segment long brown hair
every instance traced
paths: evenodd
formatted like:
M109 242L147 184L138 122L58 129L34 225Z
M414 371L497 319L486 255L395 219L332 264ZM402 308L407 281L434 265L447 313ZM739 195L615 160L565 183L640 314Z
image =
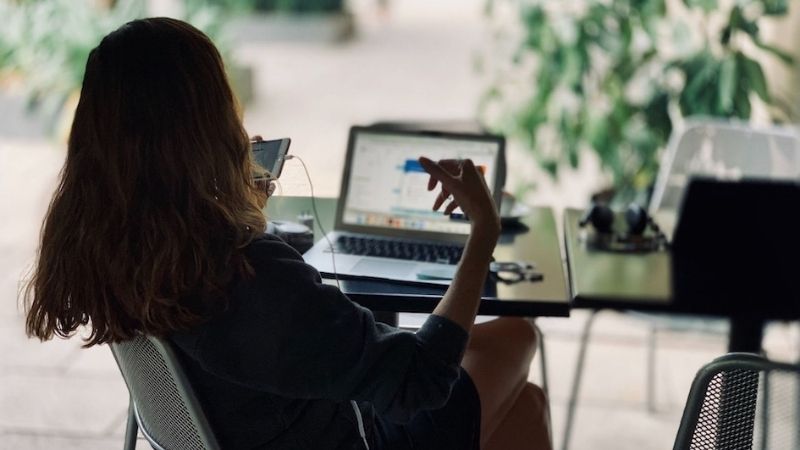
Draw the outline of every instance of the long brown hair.
M72 335L80 325L91 325L85 346L124 340L139 332L160 335L191 327L205 319L205 311L225 305L225 287L235 278L251 272L242 250L264 229L265 221L258 205L263 198L252 182L249 139L241 123L238 104L226 78L222 59L211 41L201 31L181 21L164 18L134 20L106 36L90 53L59 184L44 220L37 263L24 291L27 333L42 340Z

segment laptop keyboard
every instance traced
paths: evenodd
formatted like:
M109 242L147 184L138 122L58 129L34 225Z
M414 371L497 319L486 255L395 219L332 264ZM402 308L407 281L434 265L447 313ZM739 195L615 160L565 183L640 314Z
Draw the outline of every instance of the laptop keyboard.
M381 257L446 264L457 264L463 251L463 247L453 244L441 244L423 243L404 240L378 239L366 237L340 235L335 244L335 253Z

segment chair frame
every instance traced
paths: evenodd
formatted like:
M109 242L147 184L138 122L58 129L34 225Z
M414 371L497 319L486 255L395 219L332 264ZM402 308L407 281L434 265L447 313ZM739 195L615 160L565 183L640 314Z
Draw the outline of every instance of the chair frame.
M187 410L197 429L204 446L209 450L220 450L219 446L209 423L182 367L176 354L169 343L157 337L146 335L140 335L134 339L146 339L151 342L162 357L176 384L179 394L186 404ZM121 366L117 351L117 344L111 344L110 348L124 379L130 395L126 428L124 450L135 450L139 431L152 447L156 450L171 450L165 448L153 438L145 427L136 404L135 395ZM534 324L535 329L538 336L538 344L543 391L548 395L549 388L548 383L544 336L539 327ZM548 429L552 427L548 416ZM404 329L410 328L400 327Z
M595 321L600 313L609 310L603 308L589 309L589 314L581 330L578 349L572 381L568 395L565 416L565 425L562 432L561 450L569 450L572 434L576 417L579 397L592 330ZM652 414L658 412L656 402L656 379L657 375L656 366L657 339L659 331L665 329L651 322L648 333L646 348L646 394L645 398L647 411ZM667 317L674 315L669 313L639 312L632 310L623 310L624 314L635 314L641 317L661 315ZM720 321L726 319L714 319Z
M771 361L761 356L750 353L730 353L715 359L702 367L698 372L691 386L674 445L673 450L684 450L690 448L698 420L701 413L707 390L710 383L717 374L737 370L748 370L756 372L762 372L767 376L774 371L794 372L800 375L800 365ZM765 410L763 426L768 423ZM766 446L766 435L762 446Z
M176 353L168 342L158 337L146 335L139 335L133 339L146 339L153 345L164 361L175 383L179 394L184 402L190 417L196 427L200 439L207 450L219 450L220 447L198 399L181 365ZM165 448L151 436L143 422L136 404L136 394L123 370L117 352L118 345L125 345L115 343L110 345L111 350L128 388L130 395L130 399L125 437L125 450L132 450L136 449L137 434L140 429L142 434L151 446L156 450L171 450Z

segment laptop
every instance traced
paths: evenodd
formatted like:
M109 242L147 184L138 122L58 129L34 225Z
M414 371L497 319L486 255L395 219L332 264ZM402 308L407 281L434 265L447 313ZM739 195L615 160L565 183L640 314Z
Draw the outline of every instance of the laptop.
M458 208L451 217L431 209L438 190L427 191L428 175L417 161L420 155L435 160L453 158L472 159L476 166L481 166L495 201L499 206L506 175L504 138L496 135L404 130L355 126L350 131L342 183L333 230L304 254L305 261L316 268L324 277L355 278L441 285L450 284L470 230L470 225Z

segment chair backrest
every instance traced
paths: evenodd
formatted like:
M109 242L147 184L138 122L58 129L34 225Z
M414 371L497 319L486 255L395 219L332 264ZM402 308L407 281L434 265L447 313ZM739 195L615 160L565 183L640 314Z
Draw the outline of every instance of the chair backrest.
M800 366L770 361L757 355L741 353L732 353L716 359L699 370L692 385L674 446L674 450L691 450L721 449L732 450L757 448L766 449L800 448Z
M111 344L111 349L129 390L133 404L137 422L143 434L153 447L159 450L185 449L194 450L215 450L219 447L207 420L175 353L169 342L152 336L139 335L133 339L119 343Z
M797 181L800 177L800 129L780 126L755 127L747 123L714 119L689 119L682 127L676 127L665 150L649 207L649 212L658 218L660 227L671 237L688 183L692 177L699 176L721 180L760 179Z

